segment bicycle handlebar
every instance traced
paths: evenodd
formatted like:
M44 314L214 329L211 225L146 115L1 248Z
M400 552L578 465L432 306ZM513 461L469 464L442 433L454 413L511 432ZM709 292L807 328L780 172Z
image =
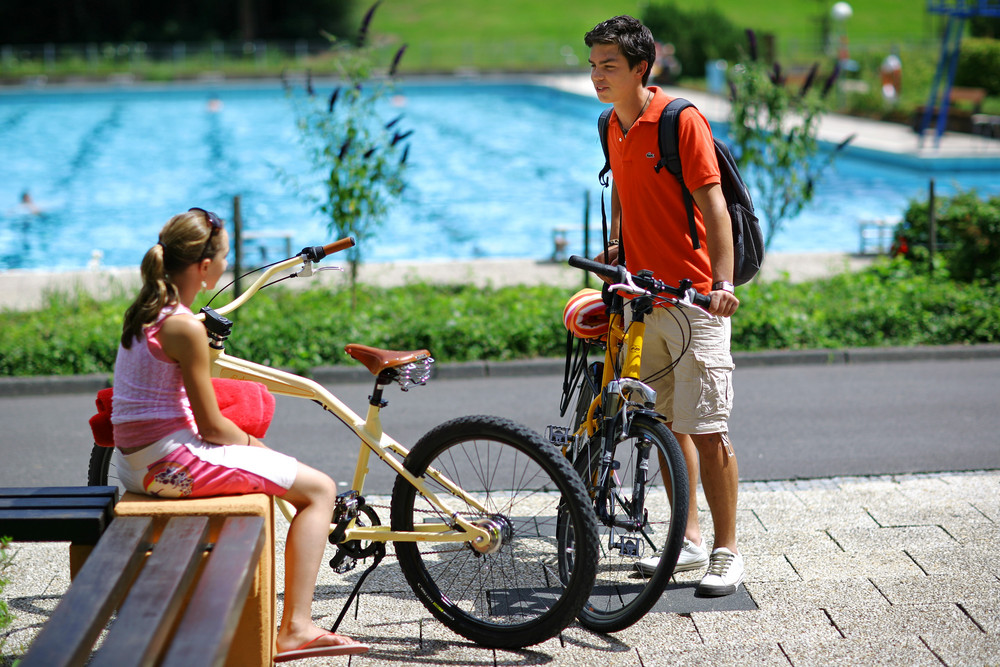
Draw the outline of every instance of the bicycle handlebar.
M327 256L354 246L356 242L353 237L346 237L322 246L305 247L295 255L273 265L263 272L247 290L229 304L213 309L215 313L222 315L231 312L244 304L276 274L292 268L301 262L307 265L304 270L294 275L311 275L311 268L307 273L305 269L313 263L319 261ZM199 319L205 319L205 313L199 313L195 315Z
M686 300L695 305L707 309L711 302L711 297L700 293L690 286L690 281L685 280L677 288L655 278L651 275L633 275L624 266L604 264L581 256L574 255L569 257L568 264L573 267L589 271L608 278L622 285L633 284L637 287L656 294L666 293L681 300Z

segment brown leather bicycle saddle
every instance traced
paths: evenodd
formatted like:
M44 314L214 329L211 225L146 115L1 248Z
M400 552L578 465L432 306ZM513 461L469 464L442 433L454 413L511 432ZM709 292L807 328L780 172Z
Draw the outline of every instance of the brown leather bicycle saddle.
M373 374L377 375L384 370L401 366L428 358L430 354L429 350L404 351L388 350L376 348L358 344L348 344L344 349L351 357L360 362Z

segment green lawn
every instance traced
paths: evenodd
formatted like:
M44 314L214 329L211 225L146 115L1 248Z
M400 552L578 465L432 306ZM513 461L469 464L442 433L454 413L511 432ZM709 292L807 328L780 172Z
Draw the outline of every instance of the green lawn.
M402 66L404 70L452 70L464 67L486 69L550 69L554 66L579 67L586 62L583 34L602 20L617 13L639 13L640 1L576 0L572 2L539 2L535 0L509 0L488 4L477 1L455 2L448 0L383 0L374 17L371 28L377 42L383 40L391 44L406 43L410 46ZM356 5L362 14L371 3L363 0Z
M406 43L410 45L406 64L410 69L445 68L457 66L484 67L498 59L503 64L523 61L525 52L536 52L538 61L569 46L579 62L586 62L586 51L582 39L585 32L601 20L622 12L640 16L646 2L618 0L580 0L548 2L533 0L509 0L489 4L475 1L457 2L446 0L384 0L375 13L371 29L376 38L392 44ZM780 51L802 52L803 44L813 47L819 43L819 18L828 12L833 2L808 0L708 0L737 24L777 36ZM923 4L912 0L868 0L854 3L854 14L845 24L851 43L886 50L893 44L935 41L941 18L927 14ZM686 10L704 6L704 0L677 0L676 4ZM370 3L358 2L359 15L366 10ZM530 67L533 60L529 57L523 67Z

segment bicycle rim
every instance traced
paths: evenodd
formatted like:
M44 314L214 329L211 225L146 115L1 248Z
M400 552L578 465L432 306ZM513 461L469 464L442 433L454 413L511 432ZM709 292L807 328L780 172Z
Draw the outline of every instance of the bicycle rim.
M432 430L415 445L404 463L409 471L420 476L431 466L461 487L488 510L481 514L444 490L440 484L425 477L430 490L469 520L496 528L502 536L497 552L480 554L467 543L403 542L394 544L401 568L418 598L436 618L457 633L481 645L496 648L520 648L552 638L575 619L592 586L597 552L595 519L581 483L566 459L534 432L503 418L474 416L454 420ZM392 529L409 532L415 524L453 521L428 502L401 476L392 491ZM558 554L560 544L575 550L570 554Z
M688 483L686 467L680 447L669 428L650 416L637 415L633 418L630 437L619 436L613 456L619 467L614 470L610 496L604 505L609 517L598 516L599 554L594 588L579 617L581 623L589 629L602 632L615 632L633 625L657 603L673 572L683 541L688 509ZM634 530L614 526L614 519L626 519L630 508L635 502L634 487L641 442L649 445L647 484L640 500L648 515L648 520L641 528ZM599 431L578 458L575 466L585 484L592 499L596 500L603 437ZM638 560L661 553L657 569L650 576L638 568ZM666 471L669 487L665 486L661 469Z

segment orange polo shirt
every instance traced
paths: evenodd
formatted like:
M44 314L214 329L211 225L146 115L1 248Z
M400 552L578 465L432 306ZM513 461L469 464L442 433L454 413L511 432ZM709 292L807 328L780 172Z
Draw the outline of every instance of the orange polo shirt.
M654 95L645 111L625 136L615 113L611 113L608 142L610 166L622 209L622 231L627 266L632 274L644 269L652 270L656 278L673 285L688 277L699 292L709 293L712 283L712 269L706 245L705 227L700 210L694 205L695 222L702 247L694 250L680 183L665 167L658 174L653 167L659 162L658 125L662 110L673 99L657 87L650 87ZM680 114L678 143L685 183L691 192L706 185L720 183L720 173L709 123L696 108L687 108Z

